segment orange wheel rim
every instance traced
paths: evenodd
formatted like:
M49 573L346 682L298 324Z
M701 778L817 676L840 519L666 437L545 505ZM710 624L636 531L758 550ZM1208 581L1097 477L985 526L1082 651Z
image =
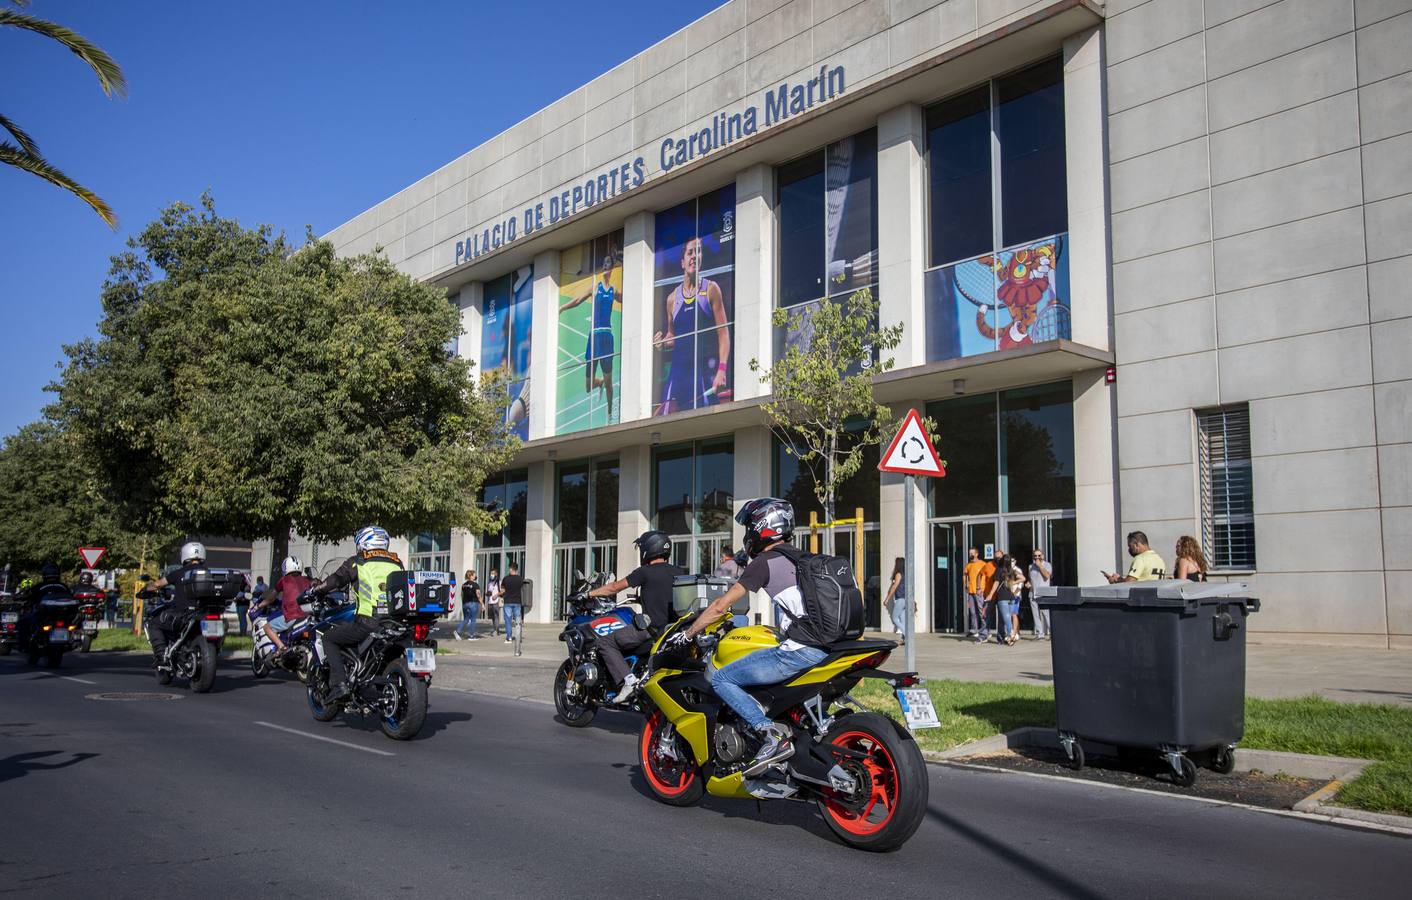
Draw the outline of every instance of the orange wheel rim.
M664 717L658 710L650 716L642 734L640 751L645 776L656 791L665 796L677 796L688 789L695 777L694 768L682 760L671 760L661 753L657 739Z
M895 813L900 793L896 764L884 745L874 736L865 732L853 731L840 734L829 741L832 745L863 755L856 762L856 768L866 772L870 782L868 794L860 809L855 802L846 804L832 797L825 797L825 807L829 815L837 825L849 833L862 836L874 834L886 827Z

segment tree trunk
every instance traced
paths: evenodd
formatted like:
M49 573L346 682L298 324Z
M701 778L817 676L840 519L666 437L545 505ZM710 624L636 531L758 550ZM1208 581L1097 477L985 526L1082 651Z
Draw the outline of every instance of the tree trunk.
M825 524L825 547L824 552L828 555L834 555L835 490L835 463L837 448L837 440L836 435L831 435L829 440L826 467Z
M272 585L279 580L282 574L282 562L288 555L290 536L290 530L287 524L273 536L268 584Z

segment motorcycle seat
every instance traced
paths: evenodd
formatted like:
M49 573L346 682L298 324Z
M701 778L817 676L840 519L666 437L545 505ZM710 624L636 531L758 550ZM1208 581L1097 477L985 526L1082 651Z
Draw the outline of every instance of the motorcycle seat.
M830 656L852 653L867 652L875 652L894 649L898 646L895 641L884 639L855 639L830 643L826 649Z

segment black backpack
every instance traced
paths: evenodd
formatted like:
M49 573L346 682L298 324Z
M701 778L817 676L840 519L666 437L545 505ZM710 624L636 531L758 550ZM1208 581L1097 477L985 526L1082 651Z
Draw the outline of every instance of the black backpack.
M834 642L857 639L864 633L865 620L862 595L849 562L844 557L807 553L787 544L775 550L793 563L804 604L805 618L794 618L784 637L809 646L824 647Z

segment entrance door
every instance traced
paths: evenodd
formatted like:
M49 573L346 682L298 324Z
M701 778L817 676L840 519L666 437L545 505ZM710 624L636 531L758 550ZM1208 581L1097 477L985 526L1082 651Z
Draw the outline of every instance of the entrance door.
M1010 556L1021 571L1027 573L1036 544L1038 520L1030 515L1019 518L1006 519L1005 524L1006 540L1003 549ZM1022 632L1032 628L1032 615L1028 602L1020 602L1019 607L1020 627ZM1025 592L1024 599L1028 599L1028 592Z
M587 560L587 547L569 545L555 548L554 582L552 595L553 607L553 618L557 620L565 618L564 599L575 583L575 571L591 577Z
M962 522L933 523L930 558L933 631L958 633L964 630L964 568L966 557L961 548Z

